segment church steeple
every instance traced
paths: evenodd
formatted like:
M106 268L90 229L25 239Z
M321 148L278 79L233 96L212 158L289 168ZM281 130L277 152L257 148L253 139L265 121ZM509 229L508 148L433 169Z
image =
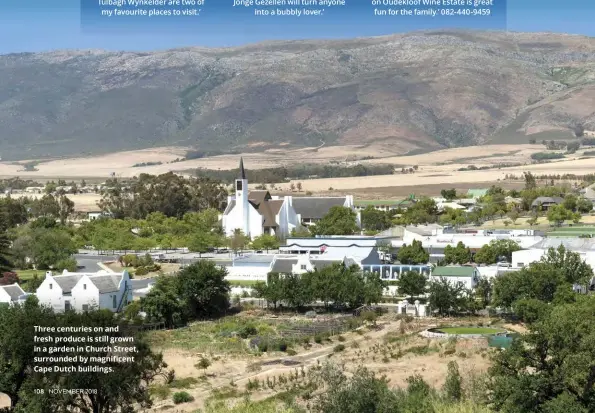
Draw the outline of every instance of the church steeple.
M237 214L239 227L245 235L250 236L249 214L250 215L249 201L248 180L247 180L243 162L243 158L241 158L239 166L239 176L235 182L235 189L236 193L235 198L236 204L239 210Z
M248 179L246 177L244 166L243 163L243 159L241 156L239 166L240 174L239 179L244 180Z

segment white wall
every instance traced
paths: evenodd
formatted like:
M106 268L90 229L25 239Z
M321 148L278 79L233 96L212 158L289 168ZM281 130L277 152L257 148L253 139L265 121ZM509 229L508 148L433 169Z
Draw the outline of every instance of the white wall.
M240 281L244 280L259 281L267 281L267 276L270 271L270 267L249 267L237 266L231 267L226 267L228 274L225 278L228 280L233 280Z
M455 277L451 276L447 277L434 276L430 276L430 281L440 281L441 278L445 278L451 285L457 285L458 283L462 283L466 289L471 289L475 288L476 284L476 282L473 277Z
M56 312L63 312L65 307L62 290L51 275L46 274L46 277L42 283L38 288L36 292L36 295L39 301L42 305L50 307Z
M242 205L236 202L233 209L225 216L223 218L224 231L227 237L232 236L234 232L238 228L243 231L243 222ZM263 232L262 222L263 218L253 206L249 203L248 208L249 230L251 238L260 236Z
M87 305L89 310L96 309L100 306L99 297L99 292L96 286L91 281L87 275L84 275L72 289L71 306L76 311L83 311L83 305Z
M277 236L281 238L287 238L293 229L300 226L301 219L294 209L292 204L293 196L285 196L283 204L276 218L278 226Z
M4 289L0 288L0 303L7 303L11 304L12 302L11 296L7 293Z

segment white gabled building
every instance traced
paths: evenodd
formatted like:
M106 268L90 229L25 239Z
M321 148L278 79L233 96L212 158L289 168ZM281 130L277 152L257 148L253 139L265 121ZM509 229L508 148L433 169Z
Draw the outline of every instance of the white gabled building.
M221 217L222 225L226 236L231 236L238 228L244 234L253 239L264 234L274 235L282 239L287 238L293 229L314 224L330 211L333 206L340 206L349 208L355 211L353 196L333 197L309 197L273 196L266 190L249 190L247 178L242 159L240 159L240 176L235 181L235 195L228 197L228 204ZM357 213L356 223L361 226L360 212Z
M129 273L125 270L121 273L112 273L105 271L100 271L96 273L73 273L65 271L60 275L54 275L50 272L46 272L46 278L37 290L36 294L40 304L48 306L58 313L66 310L85 311L93 309L108 309L114 312L119 312L127 304L132 301L132 291Z
M0 286L0 303L8 304L12 305L18 303L24 302L28 294L16 283L9 285L4 285Z

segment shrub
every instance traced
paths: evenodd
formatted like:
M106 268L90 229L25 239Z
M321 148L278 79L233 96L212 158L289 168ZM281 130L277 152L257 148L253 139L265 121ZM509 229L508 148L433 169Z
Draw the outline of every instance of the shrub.
M345 350L345 346L343 344L339 344L335 346L333 350L336 353L341 352Z
M543 161L547 160L560 159L564 158L564 154L560 153L559 153L537 152L539 153L534 153L531 155L531 159L538 161Z
M243 327L242 327L238 333L240 337L245 339L251 336L255 336L258 332L255 326L251 325L247 325Z
M315 343L320 344L321 344L323 340L322 336L317 334L318 335L315 335L314 339Z
M340 342L344 342L346 340L345 337L344 337L340 335L339 337L338 335L338 341Z
M177 392L173 394L173 400L174 404L179 404L193 401L195 399L190 394L184 391L180 392Z

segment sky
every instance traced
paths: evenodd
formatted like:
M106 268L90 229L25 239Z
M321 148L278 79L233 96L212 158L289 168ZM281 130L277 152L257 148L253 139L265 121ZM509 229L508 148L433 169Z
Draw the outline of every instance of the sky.
M333 9L323 17L254 17L250 8L232 7L233 0L206 0L200 17L184 19L185 24L166 18L148 20L143 17L135 17L134 24L126 24L122 27L94 25L91 8L96 7L99 0L0 0L0 54L44 51L58 49L99 49L141 51L193 46L221 47L239 45L267 40L321 38L348 38L389 34L427 28L470 28L505 29L515 31L546 32L559 32L595 36L595 0L507 0L493 0L501 3L497 12L484 25L477 23L481 17L429 19L402 17L381 17L373 16L372 0L346 0L348 6Z

